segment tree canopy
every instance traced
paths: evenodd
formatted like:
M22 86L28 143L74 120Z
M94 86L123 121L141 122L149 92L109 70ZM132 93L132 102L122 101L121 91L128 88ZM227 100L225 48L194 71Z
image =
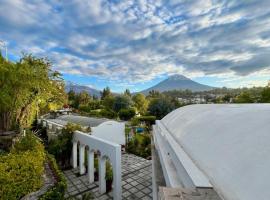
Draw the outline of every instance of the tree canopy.
M64 89L64 84L60 73L52 70L50 61L45 58L38 58L31 55L25 55L17 62L8 62L4 60L2 56L0 56L0 114L0 130L5 131L9 130L15 127L21 126L25 127L32 123L33 119L39 111L45 111L58 105L62 105L66 101Z

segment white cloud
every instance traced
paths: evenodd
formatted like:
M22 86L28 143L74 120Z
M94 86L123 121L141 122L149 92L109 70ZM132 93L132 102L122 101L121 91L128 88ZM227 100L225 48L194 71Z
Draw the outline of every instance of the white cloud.
M0 37L9 43L9 48L12 53L19 54L22 50L43 56L47 56L53 60L56 69L66 73L100 77L118 82L118 84L127 85L139 82L145 82L161 76L180 73L190 77L209 76L221 77L225 74L233 74L228 78L244 77L251 79L249 75L264 70L268 70L270 66L270 15L267 10L269 4L269 0L255 1L215 1L209 0L157 1L152 0L126 1L112 2L114 1L98 0L89 1L83 0L72 0L67 2L59 1L52 1L11 0L9 1L1 1L0 12Z

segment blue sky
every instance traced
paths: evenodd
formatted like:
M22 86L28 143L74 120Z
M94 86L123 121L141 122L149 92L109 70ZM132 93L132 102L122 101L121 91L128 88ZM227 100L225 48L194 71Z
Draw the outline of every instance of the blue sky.
M214 0L140 0L136 1L104 0L71 0L67 1L53 0L0 0L0 40L6 41L9 51L9 58L15 60L19 58L22 52L32 53L37 56L45 56L52 60L54 69L60 71L64 76L65 80L101 89L108 85L113 91L120 92L126 88L137 91L147 88L173 74L181 74L201 83L215 86L240 87L265 86L270 77L270 0L228 0L224 1Z

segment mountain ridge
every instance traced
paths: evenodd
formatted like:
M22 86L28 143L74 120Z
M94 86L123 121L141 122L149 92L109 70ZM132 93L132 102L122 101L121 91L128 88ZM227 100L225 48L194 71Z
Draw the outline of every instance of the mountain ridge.
M166 79L147 89L141 91L140 93L142 93L146 95L151 91L153 90L161 92L175 90L190 90L194 92L203 91L208 91L216 88L211 86L210 86L199 83L192 80L184 76L179 74L175 74L175 75L170 76Z
M83 85L81 85L68 81L67 81L65 85L65 91L68 92L71 90L72 90L76 93L81 93L79 92L85 91L89 94L93 96L94 95L98 97L100 97L100 93L101 91L97 89L87 86Z

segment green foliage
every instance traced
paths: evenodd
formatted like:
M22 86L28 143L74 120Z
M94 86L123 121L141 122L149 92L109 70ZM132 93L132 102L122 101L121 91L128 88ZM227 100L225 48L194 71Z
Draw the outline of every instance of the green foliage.
M101 102L98 100L94 100L90 101L88 105L91 110L96 110L101 108Z
M155 124L156 116L140 116L142 117L138 117L138 119L140 122L144 122L146 125L150 126L154 124Z
M132 96L130 91L131 90L127 89L124 91L124 95L130 97Z
M136 114L134 109L133 108L129 108L127 109L121 109L118 114L120 119L123 120L129 120L135 116L135 114Z
M51 70L51 64L46 58L37 58L31 55L24 55L17 63L7 62L0 58L0 75L1 73L0 82L0 130L9 130L16 126L27 127L31 125L32 121L39 111L43 111L47 112L51 104L62 106L66 100L66 96L64 90L64 84L59 73Z
M149 158L151 155L151 135L149 134L136 134L132 139L127 145L126 151L133 154L146 158Z
M101 117L100 111L102 110L91 110L88 114L89 116L96 117Z
M55 177L56 175L57 182L55 185L42 196L39 198L42 200L64 200L65 198L64 199L65 192L67 188L66 178L65 177L61 170L59 170L58 166L54 157L53 156L53 155L48 154L47 156L48 162L51 168L54 172Z
M174 109L175 109L175 107L172 102L167 99L167 98L162 97L160 98L156 98L152 99L149 105L148 110L150 114L157 117L157 119L161 119L162 118Z
M138 117L133 117L135 118L132 118L130 122L131 126L138 126L140 123L140 119L139 121Z
M18 153L26 151L32 151L36 150L37 146L41 144L40 143L36 137L30 132L27 131L26 135L20 139L20 141L14 144L13 151L14 153Z
M235 102L236 103L253 103L254 101L251 96L250 93L245 91L246 92L243 92L239 95L236 97Z
M106 109L113 109L113 106L115 101L115 97L111 96L107 96L103 98L102 102L103 104Z
M112 94L109 87L106 87L106 89L105 87L101 93L101 99L103 100L108 97L112 96Z
M27 194L37 190L42 186L43 182L42 176L44 172L44 165L45 157L44 148L42 144L34 137L32 133L27 133L27 135L19 140L9 154L0 155L0 199L6 200L7 199L12 200L19 199Z
M48 152L53 155L61 167L65 168L70 166L70 156L72 152L72 145L73 134L75 130L79 130L80 131L82 130L81 126L76 124L68 123L62 130L62 134L61 134L55 139L50 141L48 147Z
M112 166L108 160L106 162L106 171L105 178L108 182L108 180L112 181L113 179L113 171Z
M120 96L116 96L113 104L113 110L118 113L121 109L127 109L131 107L132 103L131 98L128 96L122 95L118 95Z
M79 109L78 107L79 111L90 113L88 112L91 112L91 108L87 105L79 105Z
M117 118L117 113L116 113L112 110L106 109L102 109L100 112L100 116L111 119L113 119Z
M266 87L266 89L265 87L261 93L261 98L260 102L265 103L270 103L270 87Z
M134 105L139 112L141 114L142 114L146 113L148 106L149 103L145 96L141 93L137 93L139 94L135 94L132 98L132 99L134 103Z

